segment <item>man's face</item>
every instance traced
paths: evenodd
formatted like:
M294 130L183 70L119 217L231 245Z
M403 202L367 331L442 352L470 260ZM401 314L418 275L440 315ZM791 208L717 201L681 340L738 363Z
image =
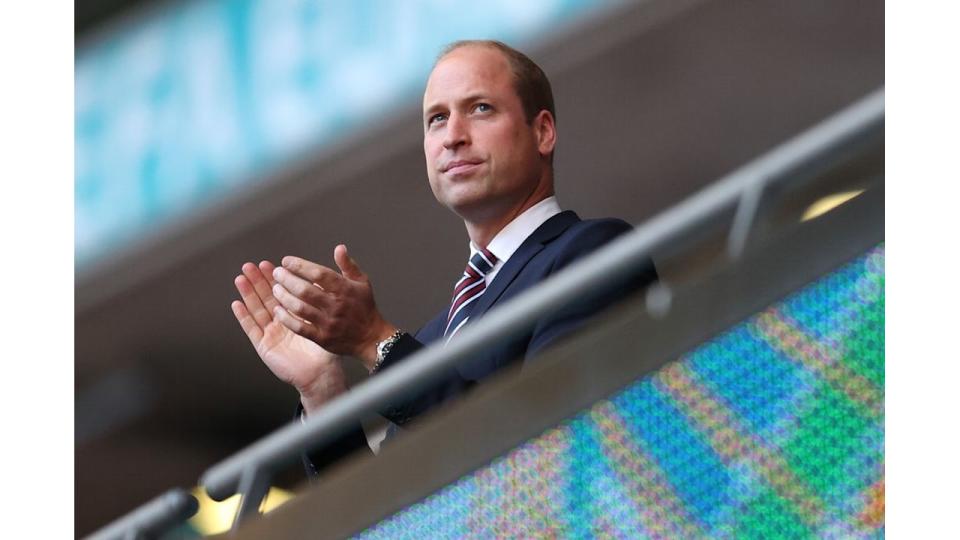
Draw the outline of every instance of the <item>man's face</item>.
M513 75L506 60L498 50L480 46L465 46L451 52L436 65L428 81L424 97L424 149L430 185L437 200L464 218L473 221L495 219L523 204L544 180L547 161L540 153L544 148L534 126L526 121L521 101L515 90Z

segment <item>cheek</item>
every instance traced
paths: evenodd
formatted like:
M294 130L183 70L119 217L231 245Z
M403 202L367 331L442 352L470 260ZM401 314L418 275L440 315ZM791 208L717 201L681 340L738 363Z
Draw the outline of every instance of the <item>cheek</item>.
M433 169L428 169L427 175L428 177L428 182L430 187L432 191L436 194L439 187L438 182L437 175L431 170Z
M429 139L425 138L423 144L424 155L428 169L429 169L436 156L435 147L436 145L432 143Z
M425 164L429 180L432 186L434 184L436 175L438 174L436 170L436 165L439 154L437 150L437 145L433 144L426 138L423 146L424 150Z
M527 152L530 142L519 129L508 126L504 126L490 137L491 143L496 145L496 153L501 157L501 161L513 163L520 159Z

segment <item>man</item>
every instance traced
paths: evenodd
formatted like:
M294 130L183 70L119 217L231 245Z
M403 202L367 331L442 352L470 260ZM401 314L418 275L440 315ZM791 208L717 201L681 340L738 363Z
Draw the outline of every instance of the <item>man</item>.
M497 41L455 42L440 55L429 78L423 98L424 151L430 186L437 200L462 218L470 240L471 260L454 289L454 300L436 317L412 336L393 325L377 310L370 282L342 244L334 249L334 260L340 272L297 257L285 256L279 268L267 261L245 264L235 282L243 301L232 302L233 312L263 360L276 376L298 389L304 413L308 415L347 389L341 362L344 355L356 358L373 374L388 368L429 343L451 340L464 325L631 228L625 222L610 219L581 221L573 212L562 212L554 195L553 153L557 137L552 90L542 70L523 54ZM542 320L524 335L495 345L446 374L441 382L415 398L384 411L386 417L401 426L431 408L463 392L504 365L528 359L561 336L566 335L616 299L657 279L651 262L627 281L598 294L587 294L573 306Z

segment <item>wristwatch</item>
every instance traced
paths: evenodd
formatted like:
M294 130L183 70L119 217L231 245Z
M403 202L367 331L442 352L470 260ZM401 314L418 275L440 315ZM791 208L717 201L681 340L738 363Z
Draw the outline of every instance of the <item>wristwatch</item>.
M377 353L377 358L375 363L370 371L370 375L376 373L382 365L390 351L404 333L403 331L397 330L389 337L377 343L376 349Z

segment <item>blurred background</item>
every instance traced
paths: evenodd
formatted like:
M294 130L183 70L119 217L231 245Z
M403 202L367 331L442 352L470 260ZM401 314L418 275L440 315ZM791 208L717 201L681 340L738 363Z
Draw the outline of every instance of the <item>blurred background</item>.
M372 280L381 310L399 326L414 329L448 302L447 291L426 284L451 281L460 273L468 242L460 220L433 200L425 175L419 102L432 62L442 46L457 39L498 38L528 53L551 77L558 108L557 191L561 205L585 217L616 216L637 224L884 83L884 3L863 1L571 0L459 2L441 1L92 0L75 2L75 526L78 535L90 532L172 486L191 486L206 468L291 420L297 394L274 378L260 362L229 311L241 263L295 254L331 265L333 246L345 242ZM666 276L683 274L684 266L660 268Z

